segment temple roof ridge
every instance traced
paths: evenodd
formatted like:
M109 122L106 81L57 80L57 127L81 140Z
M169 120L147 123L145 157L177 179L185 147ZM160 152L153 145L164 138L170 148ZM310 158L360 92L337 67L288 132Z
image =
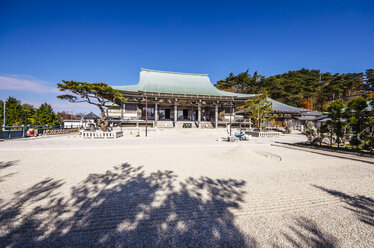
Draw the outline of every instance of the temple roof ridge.
M203 74L191 73L177 72L167 71L155 70L151 69L141 68L141 71L150 72L162 73L171 74L185 75L194 76L208 76L208 74Z

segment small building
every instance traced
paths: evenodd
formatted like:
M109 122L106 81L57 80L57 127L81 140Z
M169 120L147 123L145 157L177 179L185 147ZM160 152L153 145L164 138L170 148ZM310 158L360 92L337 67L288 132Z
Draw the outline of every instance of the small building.
M253 94L244 94L222 91L213 86L207 74L196 74L160 71L145 69L141 69L139 80L138 84L126 86L113 86L113 88L118 90L127 98L126 102L108 105L108 115L111 119L111 122L118 123L122 125L134 125L138 126L146 124L156 127L181 127L187 123L192 124L188 126L200 128L216 128L220 126L225 126L230 123L237 123L235 111L236 107L243 105L246 100L256 95ZM306 110L297 108L270 99L273 103L273 108L286 112L298 113Z
M308 122L312 122L314 126L318 129L321 127L322 123L326 121L327 116L328 115L321 112L315 111L307 111L309 112L301 113L300 116L294 116L296 127L302 131L304 131L304 128L307 123Z
M91 123L94 124L98 121L97 120L101 119L101 118L92 112L89 113L83 116L81 120L64 120L63 123L63 127L66 128L87 128Z
M63 120L63 128L81 128L82 124L81 126L81 120Z

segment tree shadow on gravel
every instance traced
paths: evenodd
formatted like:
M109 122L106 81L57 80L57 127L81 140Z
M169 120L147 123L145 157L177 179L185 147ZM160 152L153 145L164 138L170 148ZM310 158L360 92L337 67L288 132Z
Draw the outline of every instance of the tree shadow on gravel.
M58 196L57 190L64 184L60 181L48 179L19 194L7 205L1 207L0 224L2 228L0 234L0 246L19 247L169 247L256 247L257 243L252 237L244 236L234 224L234 216L229 209L238 209L244 193L241 189L245 185L244 181L229 179L216 180L205 177L197 178L189 178L180 182L172 171L156 172L146 176L141 167L133 167L128 164L124 164L102 174L92 174L77 186L72 188L71 197L65 199ZM31 209L27 215L20 215L26 205ZM35 204L42 199L46 204L41 205Z
M360 221L368 225L373 226L374 226L374 199L362 195L358 195L352 196L336 190L332 190L320 186L314 185L313 186L331 195L339 198L345 202L349 206L345 208L355 213Z
M0 161L0 170L5 169L12 166L16 165L18 161L8 161L6 162Z
M292 233L282 233L285 239L290 245L284 247L301 247L335 248L339 248L338 242L336 237L325 232L320 229L315 221L302 217L300 217L295 220L295 226L288 226ZM282 247L278 245L274 245L274 247Z
M8 161L6 162L0 161L0 172L1 174L1 170L11 167L17 164L19 162L17 161ZM4 181L5 181L5 179L10 177L18 173L16 172L12 172L14 173L10 173L3 175L0 174L0 183ZM0 201L1 203L1 198Z
M61 181L58 181L48 178L23 191L16 192L15 196L11 202L0 205L0 247L26 247L31 246L34 241L34 238L39 237L47 230L43 218L43 214L49 214L48 218L54 218L58 217L59 213L63 208L57 208L58 204L54 202L57 196L57 195L52 192L63 184ZM38 201L48 200L50 204L42 207L37 205ZM27 207L34 206L32 209L25 213Z

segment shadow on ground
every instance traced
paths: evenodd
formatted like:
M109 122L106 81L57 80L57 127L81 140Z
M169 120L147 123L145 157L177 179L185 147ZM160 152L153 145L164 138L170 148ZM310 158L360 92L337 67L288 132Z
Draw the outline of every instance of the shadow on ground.
M10 161L6 162L0 161L0 170L5 169L9 167L14 166L16 164L17 164L18 161Z
M374 226L374 199L362 195L358 195L352 196L339 191L325 188L320 186L314 185L313 186L323 191L344 201L348 206L346 207L345 208L355 213L360 221L368 225L373 226Z
M4 169L6 169L15 165L19 162L17 161L12 161L4 162L0 161L0 172ZM16 172L12 172L14 173L10 173L3 175L0 174L0 183L4 181L8 178L18 173Z
M357 155L359 154L354 154L341 152L334 150L329 150L326 148L322 148L307 146L309 147L303 146L298 146L297 144L293 144L280 142L274 142L276 143L271 146L276 146L284 148L289 149L307 152L325 156L343 159L355 161L357 161L370 164L374 164L372 157L367 157Z
M147 175L141 167L133 167L128 164L124 164L102 174L92 174L71 190L70 197L60 197L60 188L64 185L64 181L47 178L25 190L17 192L12 200L3 204L0 198L0 247L258 247L259 245L254 237L242 234L235 224L231 209L239 209L243 200L245 181L231 179L223 180L204 177L181 180L171 171L160 171ZM273 247L338 247L337 238L325 232L311 219L300 217L281 234L282 239L279 244L273 243ZM338 191L330 190L319 186L315 187L341 199L348 204L348 209L356 213L359 219L366 224L374 226L374 199L362 196L351 196ZM14 166L14 162L0 163L0 169Z
M295 226L289 226L290 233L283 232L282 234L288 244L287 246L280 246L275 244L274 247L307 247L330 248L337 248L339 247L337 238L332 235L322 231L318 226L316 222L310 219L304 217L300 217L295 220Z
M217 180L204 177L177 181L177 176L171 171L157 172L146 176L141 167L134 168L128 164L124 164L102 174L92 174L86 179L73 189L69 198L63 198L58 195L59 189L64 183L50 178L45 179L27 190L18 192L12 201L0 206L0 246L19 247L256 247L257 243L253 238L243 235L233 222L233 216L229 209L239 208L244 193L241 188L245 185L244 181L230 179L226 180Z

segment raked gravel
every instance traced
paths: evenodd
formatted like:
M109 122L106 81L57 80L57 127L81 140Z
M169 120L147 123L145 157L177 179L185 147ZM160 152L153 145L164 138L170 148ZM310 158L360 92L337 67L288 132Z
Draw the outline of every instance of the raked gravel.
M302 135L284 135L277 139L254 138L247 142L226 143L220 139L226 136L226 130L173 130L158 130L152 137L127 136L114 140L83 140L73 135L31 139L9 140L0 143L0 247L374 247L374 165L369 163L270 145L276 141L291 143L306 140Z

